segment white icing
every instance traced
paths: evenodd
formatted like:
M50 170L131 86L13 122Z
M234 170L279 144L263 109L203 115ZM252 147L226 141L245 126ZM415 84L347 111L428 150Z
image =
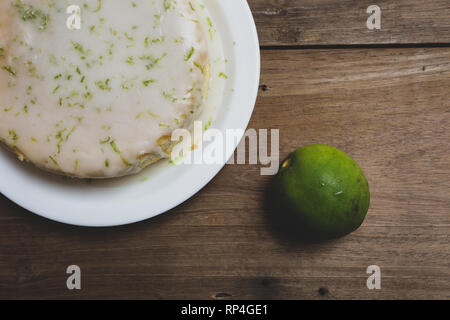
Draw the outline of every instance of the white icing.
M45 0L24 2L0 0L0 48L4 48L0 61L0 117L0 139L23 154L25 158L44 168L80 177L115 177L135 172L140 170L138 157L147 154L162 154L157 142L161 136L168 135L176 128L189 126L202 101L205 75L200 69L208 64L207 32L203 32L198 21L199 17L188 0L169 1L165 0L103 0L65 1ZM24 21L19 8L10 5L16 3L29 4L50 17L43 31L40 16ZM70 5L81 6L82 26L81 30L68 30L66 8ZM100 2L101 10L95 12Z

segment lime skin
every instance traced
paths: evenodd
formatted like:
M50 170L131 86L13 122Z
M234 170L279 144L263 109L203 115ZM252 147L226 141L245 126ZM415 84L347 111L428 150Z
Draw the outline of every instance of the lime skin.
M274 195L283 212L293 218L298 227L299 232L305 232L318 238L334 238L344 236L358 229L364 221L370 205L370 194L368 182L363 172L357 163L345 153L331 146L316 144L298 149L289 155L282 163L279 171L274 180L273 189Z

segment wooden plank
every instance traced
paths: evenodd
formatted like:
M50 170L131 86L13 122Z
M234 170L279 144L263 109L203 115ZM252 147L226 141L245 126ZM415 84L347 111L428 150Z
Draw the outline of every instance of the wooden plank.
M362 228L347 237L322 243L306 244L297 241L278 226L277 214L265 207L266 190L271 178L260 176L260 166L228 166L200 193L171 212L152 220L124 227L105 229L86 229L62 225L37 217L0 197L0 298L100 298L287 299L335 299L354 298L419 299L450 299L450 139L450 49L425 49L290 50L286 51L268 50L263 52L262 86L251 124L252 128L280 129L280 150L282 158L295 148L312 143L327 143L343 149L355 158L366 172L372 191L371 210ZM82 269L83 290L75 292L65 289L66 266L77 263ZM366 267L378 264L382 271L382 290L372 292L366 288Z
M432 1L420 0L398 0L394 1L386 0L288 0L249 0L257 25L260 37L260 41L263 46L308 45L354 45L369 44L450 43L450 2L446 0L436 0ZM382 21L381 30L367 30L366 21L370 15L366 11L369 6L376 4L382 9Z

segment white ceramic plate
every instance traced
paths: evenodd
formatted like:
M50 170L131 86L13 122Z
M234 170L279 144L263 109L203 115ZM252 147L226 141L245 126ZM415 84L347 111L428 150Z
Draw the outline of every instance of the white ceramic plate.
M0 153L0 192L8 198L24 208L46 218L64 223L83 226L114 226L137 222L156 216L173 208L190 198L202 188L222 169L223 165L170 165L167 160L158 163L137 176L98 182L79 181L48 174L27 164L20 163L13 154L1 148ZM225 57L228 59L227 68L228 79L226 83L225 96L222 105L218 108L213 127L224 131L228 129L246 129L252 113L258 91L260 68L260 56L258 38L251 12L245 0L206 0L205 3L221 37ZM231 158L232 152L225 156Z

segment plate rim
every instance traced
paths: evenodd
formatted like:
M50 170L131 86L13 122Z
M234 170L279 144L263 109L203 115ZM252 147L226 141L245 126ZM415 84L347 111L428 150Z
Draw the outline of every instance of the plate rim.
M207 185L224 167L225 163L218 165L201 165L205 171L200 179L196 180L194 185L190 185L190 192L186 192L176 200L172 201L163 208L157 208L151 214L147 213L143 210L140 214L135 214L132 216L123 215L115 218L108 222L101 219L93 219L90 221L81 221L76 219L76 217L68 218L69 217L50 213L51 210L34 205L32 200L25 198L27 195L21 195L8 189L8 183L0 183L0 193L13 202L32 213L47 219L61 223L70 225L88 227L109 227L126 225L150 219L169 211L185 202L191 198ZM226 1L226 5L230 5L235 6L237 2L246 18L245 23L246 30L250 33L250 37L253 43L250 44L254 50L252 54L255 72L252 76L253 82L253 91L248 93L248 108L247 113L241 120L241 127L235 129L247 129L253 113L258 95L260 76L261 61L259 40L255 22L247 0L239 0L237 1ZM238 140L234 145L230 154L226 153L226 159L231 158L244 134L239 134ZM144 205L141 201L130 207L142 207ZM223 3L219 0L220 4L223 8ZM191 175L194 170L190 170ZM235 53L235 57L239 56ZM34 203L37 203L35 198Z

